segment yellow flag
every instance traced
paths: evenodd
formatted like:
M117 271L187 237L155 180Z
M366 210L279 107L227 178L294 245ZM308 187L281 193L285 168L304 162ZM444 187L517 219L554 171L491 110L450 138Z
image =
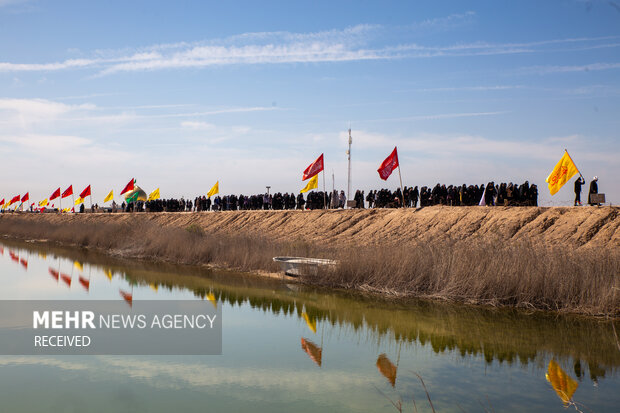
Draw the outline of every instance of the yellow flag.
M80 262L76 261L74 261L74 265L79 271L83 272L83 266Z
M104 200L103 202L105 203L113 199L114 195L113 194L113 190L111 190Z
M565 151L562 157L553 170L546 179L551 195L553 195L558 192L563 185L577 173L579 172L567 151Z
M212 292L208 292L206 296L209 301L211 301L212 305L217 309L217 300L215 296Z
M156 200L160 198L160 191L158 187L157 189L152 192L149 196L147 200L149 201Z
M317 324L316 319L310 319L310 318L306 312L302 312L302 316L310 330L316 333L317 329Z
M84 199L80 197L77 197L79 198L75 201L75 205L78 205L83 203L84 201Z
M304 193L312 189L314 189L318 188L318 174L317 174L309 180L307 184L300 192L300 193Z
M207 194L207 197L210 197L214 195L219 193L219 181L216 182L216 183L210 190Z
M578 383L572 378L553 360L551 360L548 366L546 377L559 397L566 406L571 399L578 386Z
M48 205L48 200L47 198L43 200L38 203L39 207L44 207Z

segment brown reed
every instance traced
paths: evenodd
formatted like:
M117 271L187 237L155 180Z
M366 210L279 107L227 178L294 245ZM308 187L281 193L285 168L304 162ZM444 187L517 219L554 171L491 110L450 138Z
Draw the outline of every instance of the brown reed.
M340 261L335 269L301 277L302 282L317 286L371 292L394 297L420 297L496 306L507 306L597 315L620 316L620 255L617 251L600 249L565 249L520 241L508 242L473 241L459 242L445 238L423 243L415 241L397 245L353 247L349 246L321 246L293 239L289 242L276 242L261 234L208 233L195 224L185 228L171 226L161 227L143 219L134 225L109 222L87 222L79 220L59 223L3 217L0 221L0 234L21 239L42 239L63 244L99 249L117 256L192 265L211 265L249 271L277 271L279 267L271 260L275 256L284 255L332 258Z

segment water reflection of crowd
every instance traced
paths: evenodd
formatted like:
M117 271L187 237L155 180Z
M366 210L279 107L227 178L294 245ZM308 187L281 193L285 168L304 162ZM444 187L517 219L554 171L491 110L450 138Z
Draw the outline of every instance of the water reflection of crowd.
M496 206L538 206L538 191L537 186L526 181L522 184L504 183L497 184L490 182L485 185L444 185L439 183L432 187L404 187L402 193L400 188L393 191L387 189L371 190L366 195L364 190L357 190L348 205L344 190L330 192L316 191L308 193L305 198L303 194L283 193L248 195L228 195L211 197L199 196L193 200L179 199L161 199L133 204L121 204L121 211L132 211L165 212L256 210L305 210L323 209L326 205L331 209L343 208L347 206L355 208L396 208L404 206L416 208L435 205L456 206L473 206L477 205Z

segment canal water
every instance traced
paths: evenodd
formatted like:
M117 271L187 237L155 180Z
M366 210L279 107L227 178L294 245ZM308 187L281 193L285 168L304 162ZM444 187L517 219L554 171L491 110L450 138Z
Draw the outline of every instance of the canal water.
M392 303L375 298L304 288L294 283L228 272L112 259L92 252L5 240L0 242L0 298L38 300L117 300L120 307L132 300L211 300L223 310L223 355L210 356L0 356L0 376L1 412L174 412L197 411L230 412L397 412L402 402L402 411L431 411L428 397L437 412L560 412L569 411L620 412L620 350L616 335L620 324L598 319L490 309L421 301Z

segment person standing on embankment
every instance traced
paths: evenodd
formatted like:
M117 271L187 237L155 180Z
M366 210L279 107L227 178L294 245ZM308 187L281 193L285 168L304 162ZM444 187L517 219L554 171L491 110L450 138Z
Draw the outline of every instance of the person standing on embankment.
M591 180L590 186L588 200L589 205L594 205L596 204L592 202L592 195L594 194L598 194L598 184L597 186L598 177L594 176L592 182Z
M582 204L580 198L582 189L582 185L585 184L585 181L581 176L575 181L574 186L575 197L574 206L580 205L579 206L583 205Z

